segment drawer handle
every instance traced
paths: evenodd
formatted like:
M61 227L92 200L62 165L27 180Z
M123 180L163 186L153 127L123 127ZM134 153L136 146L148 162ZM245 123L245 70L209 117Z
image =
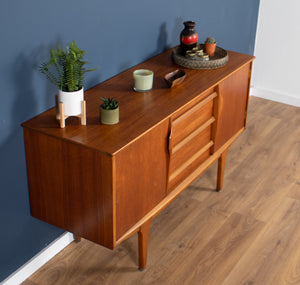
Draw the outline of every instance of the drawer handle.
M171 124L171 127L169 135L168 146L168 150L170 156L172 152L172 139L173 129Z

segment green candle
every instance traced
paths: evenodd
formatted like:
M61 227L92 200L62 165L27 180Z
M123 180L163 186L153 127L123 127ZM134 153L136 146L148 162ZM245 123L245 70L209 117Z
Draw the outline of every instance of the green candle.
M134 82L134 90L140 92L144 92L149 91L152 89L153 83L153 72L150 70L142 69L138 69L140 70L136 70L133 72Z

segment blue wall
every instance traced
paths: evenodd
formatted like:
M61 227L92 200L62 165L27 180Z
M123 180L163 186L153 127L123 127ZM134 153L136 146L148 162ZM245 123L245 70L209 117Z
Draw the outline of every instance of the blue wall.
M59 42L63 47L74 39L80 48L88 52L87 59L93 64L89 67L100 67L97 71L88 74L85 87L89 88L153 56L179 43L179 35L185 20L194 20L197 24L196 28L201 42L209 35L215 36L220 47L249 54L253 54L259 0L207 0L155 0L149 1L133 0L129 1L113 0L108 1L90 0L85 1L75 0L53 0L49 1L31 0L11 0L0 2L0 33L1 37L0 72L1 99L0 106L0 227L0 280L4 279L62 233L63 231L31 217L29 203L24 149L21 123L54 105L54 97L56 90L37 70L37 66L48 57L50 47L55 47Z

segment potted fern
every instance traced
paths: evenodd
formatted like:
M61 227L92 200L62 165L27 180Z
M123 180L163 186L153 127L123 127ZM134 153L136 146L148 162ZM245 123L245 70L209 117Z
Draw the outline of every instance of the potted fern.
M100 112L100 120L102 124L109 124L107 125L117 124L119 121L119 112L118 101L114 98L106 98L102 97L101 99L103 102L100 106L99 110Z
M216 40L212 37L208 37L205 42L205 52L210 56L208 57L213 57L215 52L216 46Z
M84 99L83 80L85 73L96 69L87 69L83 66L88 62L83 60L84 55L86 52L77 47L76 42L72 40L71 44L66 47L65 51L58 45L57 49L51 49L50 60L41 64L40 71L54 84L58 87L58 103L64 102L64 111L66 116L75 116L81 114L81 103Z

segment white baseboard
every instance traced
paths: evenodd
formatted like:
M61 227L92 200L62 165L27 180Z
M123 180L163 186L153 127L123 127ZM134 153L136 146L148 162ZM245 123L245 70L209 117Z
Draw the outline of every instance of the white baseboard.
M262 89L261 88L251 87L250 91L250 95L274 101L290 105L298 107L300 107L300 95L297 97L287 94L283 94L275 91Z
M73 234L67 232L55 240L45 248L17 270L6 279L0 283L2 285L15 285L20 284L41 267L58 253L74 240L73 238Z

